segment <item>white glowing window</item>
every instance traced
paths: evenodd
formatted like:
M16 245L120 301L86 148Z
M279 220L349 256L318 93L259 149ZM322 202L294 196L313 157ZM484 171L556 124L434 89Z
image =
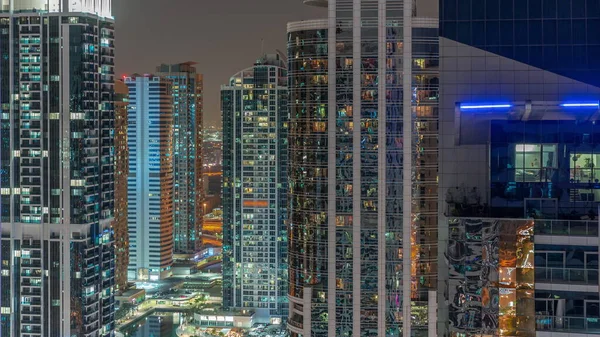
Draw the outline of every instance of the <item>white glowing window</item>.
M0 314L10 314L11 312L11 311L10 307L1 307L0 312Z
M10 195L10 188L1 188L0 191L1 194L4 195Z
M85 186L85 180L81 179L75 179L71 180L71 186L76 186L78 187Z
M13 157L20 157L20 150L14 150L13 153Z

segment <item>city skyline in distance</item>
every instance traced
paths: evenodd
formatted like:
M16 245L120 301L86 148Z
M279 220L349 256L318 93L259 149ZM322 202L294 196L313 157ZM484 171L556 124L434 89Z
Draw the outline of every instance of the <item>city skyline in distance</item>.
M205 87L204 99L205 127L221 125L221 113L219 101L219 93L220 85L227 82L232 74L247 67L247 55L260 55L262 51L286 50L286 26L288 22L326 18L327 9L304 5L302 0L263 0L256 2L237 0L207 1L177 0L175 5L162 0L129 0L112 2L116 28L119 32L116 42L118 53L116 60L116 77L138 73L150 73L154 71L157 64L196 61L198 72L204 75ZM437 0L417 0L419 16L432 17L437 16ZM261 48L261 37L264 41Z

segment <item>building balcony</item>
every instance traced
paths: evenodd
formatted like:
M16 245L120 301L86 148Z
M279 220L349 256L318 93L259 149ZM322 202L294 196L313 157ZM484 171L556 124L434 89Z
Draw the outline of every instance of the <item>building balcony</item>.
M289 331L298 334L304 334L304 330L303 325L304 324L290 320L288 320L287 323L287 327Z
M591 269L561 268L553 268L535 267L535 283L549 283L556 284L563 283L574 284L595 285L599 285L599 271Z
M555 220L535 219L535 235L571 236L598 237L599 232L598 221L574 220Z
M595 334L600 334L600 319L591 317L570 317L560 316L536 315L536 331L538 332L542 331L572 333Z

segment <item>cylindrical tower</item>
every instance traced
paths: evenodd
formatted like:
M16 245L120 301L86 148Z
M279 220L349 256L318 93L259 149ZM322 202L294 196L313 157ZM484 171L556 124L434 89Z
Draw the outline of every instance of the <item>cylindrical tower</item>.
M435 322L435 309L436 265L437 250L436 221L437 113L438 77L437 20L414 18L413 1L391 0L306 0L307 4L328 7L328 19L288 24L288 42L290 105L290 200L289 244L290 314L288 326L293 336L417 336L436 335L429 327L429 320Z

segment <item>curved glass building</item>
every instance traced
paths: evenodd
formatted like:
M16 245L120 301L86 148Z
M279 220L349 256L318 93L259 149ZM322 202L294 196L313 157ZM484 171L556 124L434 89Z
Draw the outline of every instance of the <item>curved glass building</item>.
M435 295L437 266L437 131L438 63L437 20L413 18L413 2L393 1L352 1L338 0L328 2L329 19L289 23L288 28L290 111L290 209L289 243L290 311L288 328L293 336L387 336L435 334Z
M290 125L289 214L290 218L288 255L289 259L289 297L290 301L289 320L290 331L296 336L303 332L304 317L311 317L310 307L314 307L314 316L327 315L327 298L321 297L318 302L304 304L305 292L307 300L312 298L311 290L307 285L322 283L322 277L328 274L327 233L328 153L327 149L328 137L327 129L328 125L328 20L313 20L288 24L288 41L290 108ZM327 325L325 321L315 327L315 331L327 335Z

